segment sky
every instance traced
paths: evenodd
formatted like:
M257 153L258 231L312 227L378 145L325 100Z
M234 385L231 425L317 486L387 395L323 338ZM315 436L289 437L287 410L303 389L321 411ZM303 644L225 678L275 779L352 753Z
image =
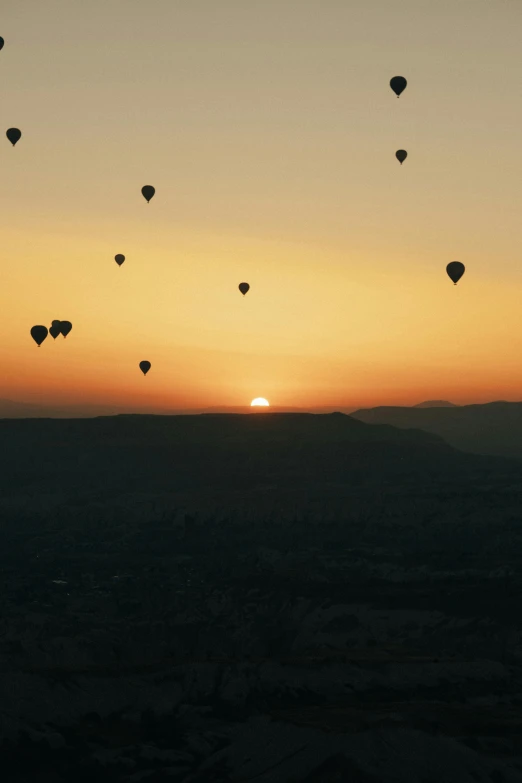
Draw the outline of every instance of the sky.
M240 406L261 395L280 407L407 405L426 399L448 399L458 403L522 399L522 47L522 4L513 0L207 0L22 0L2 8L0 32L6 43L0 54L1 115L5 129L18 126L24 135L15 147L0 136L0 302L2 321L0 398L30 403L70 405L120 404L137 408ZM69 319L74 327L67 339L48 337L39 350L29 335L31 326ZM463 261L467 272L455 287L445 273L447 263ZM394 75L406 76L408 87L398 100L388 85ZM149 205L140 193L146 183L157 188ZM138 368L141 359L153 364L146 378ZM399 148L409 151L403 166L394 157ZM248 281L251 289L244 298L236 286ZM117 252L127 256L121 268L113 260Z

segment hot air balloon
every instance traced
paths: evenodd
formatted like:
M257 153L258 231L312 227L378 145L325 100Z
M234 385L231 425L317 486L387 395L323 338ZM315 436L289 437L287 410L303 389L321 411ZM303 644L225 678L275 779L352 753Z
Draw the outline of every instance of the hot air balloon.
M250 287L248 283L243 282L241 283L240 283L238 287L241 293L244 295L248 292Z
M120 266L121 266L125 260L125 256L122 254L118 254L115 256L115 260L119 267Z
M398 98L402 92L403 92L407 85L407 81L404 77L400 76L394 76L390 81L390 87L396 94Z
M402 166L402 164L407 157L407 152L404 150L397 150L396 153L396 157L400 163Z
M151 363L148 361L140 361L139 366L144 375L146 375L148 371L149 371L151 367Z
M60 331L64 338L69 334L72 328L72 323L68 321L60 321Z
M32 337L39 347L46 338L48 334L48 330L45 326L41 325L36 325L31 328L30 333Z
M18 142L22 135L21 131L19 129L15 128L10 128L6 131L6 135L8 139L13 145L13 146Z
M0 51L3 48L4 44L4 40L0 35Z
M143 195L147 202L150 202L155 193L155 189L153 186L147 185L142 187L141 191Z
M458 261L453 261L448 264L446 268L447 273L450 278L453 282L456 285L465 272L465 265Z
M49 332L53 338L54 340L61 332L61 322L57 320L53 321L51 326L49 330Z

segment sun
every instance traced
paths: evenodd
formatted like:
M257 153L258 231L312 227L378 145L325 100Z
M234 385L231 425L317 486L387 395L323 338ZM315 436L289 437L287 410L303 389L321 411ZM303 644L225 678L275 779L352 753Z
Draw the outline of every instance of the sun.
M251 407L255 407L259 406L264 407L269 407L269 402L264 398L260 397L252 400L251 405Z

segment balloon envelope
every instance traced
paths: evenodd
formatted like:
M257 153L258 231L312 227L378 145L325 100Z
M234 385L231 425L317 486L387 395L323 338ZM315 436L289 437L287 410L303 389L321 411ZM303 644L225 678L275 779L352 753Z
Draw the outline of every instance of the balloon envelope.
M147 202L150 202L155 193L155 189L153 186L148 185L144 186L143 186L141 191L143 195Z
M465 268L463 263L457 261L453 261L448 264L446 268L447 273L450 278L454 283L456 285L458 281L463 275L465 271Z
M59 321L55 322L53 322L49 330L49 332L53 338L54 340L61 332L61 326Z
M72 328L72 323L68 321L61 321L60 324L60 331L64 338L68 335Z
M115 256L115 260L119 267L120 266L121 266L125 260L125 256L122 254L118 254Z
M238 287L241 293L244 295L247 293L250 287L248 283L244 282L241 282Z
M396 153L396 157L401 164L402 166L402 164L407 157L407 152L404 150L397 150Z
M0 35L0 51L3 48L4 44L4 40Z
M148 361L142 361L138 364L143 373L145 376L151 367L151 363Z
M404 77L400 76L394 76L390 81L390 87L396 94L398 98L402 92L403 92L407 85L407 81Z
M21 131L17 128L10 128L6 131L6 135L8 139L13 145L13 146L18 142L21 137Z
M41 343L45 340L48 334L48 330L45 326L41 325L36 325L31 328L30 332L32 337L40 348Z

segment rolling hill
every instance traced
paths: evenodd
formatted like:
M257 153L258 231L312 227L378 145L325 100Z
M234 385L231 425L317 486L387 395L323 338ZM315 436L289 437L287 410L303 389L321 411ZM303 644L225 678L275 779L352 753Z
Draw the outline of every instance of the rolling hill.
M55 496L57 502L69 497L100 498L137 492L144 493L182 492L193 497L262 494L276 497L289 491L304 495L313 490L319 497L326 487L330 496L336 486L343 492L349 487L371 491L374 487L412 485L419 487L448 482L482 481L486 474L513 473L513 465L508 461L462 454L445 443L439 435L410 429L405 431L386 424L374 426L342 414L265 414L244 415L218 414L170 416L125 415L87 419L8 419L0 421L0 490L4 498L13 494L36 498Z
M449 444L464 451L480 454L488 454L514 458L522 458L522 403L498 401L490 403L451 407L380 407L356 410L351 416L368 424L386 424L402 429L415 428L440 436Z
M436 407L434 408L447 407L459 407L451 402L443 400L427 400L429 401L424 401L412 407L419 408L429 408Z

